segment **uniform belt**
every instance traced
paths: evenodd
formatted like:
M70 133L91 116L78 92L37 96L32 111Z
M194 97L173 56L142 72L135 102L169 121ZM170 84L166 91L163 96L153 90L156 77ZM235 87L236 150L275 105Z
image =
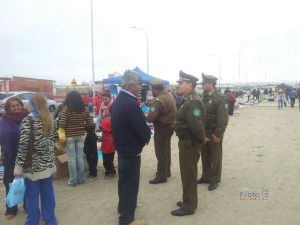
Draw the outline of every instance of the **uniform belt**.
M190 134L187 134L183 135L178 135L178 137L180 140L191 139L192 139L192 136Z
M214 125L207 125L206 124L205 129L215 129L217 127Z

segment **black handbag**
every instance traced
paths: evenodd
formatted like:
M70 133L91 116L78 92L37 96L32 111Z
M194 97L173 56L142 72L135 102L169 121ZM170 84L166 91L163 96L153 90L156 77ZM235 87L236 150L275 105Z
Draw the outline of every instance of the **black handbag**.
M33 124L34 122L31 116L27 117L29 118L30 124L30 131L29 142L29 146L27 156L25 163L25 167L27 168L31 168L32 166L32 162L33 146L33 141L34 137L33 128L34 130Z

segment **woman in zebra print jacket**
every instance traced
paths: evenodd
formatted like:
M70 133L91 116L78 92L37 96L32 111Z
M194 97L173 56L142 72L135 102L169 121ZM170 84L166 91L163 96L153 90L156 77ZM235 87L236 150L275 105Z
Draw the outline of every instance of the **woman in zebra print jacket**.
M54 159L55 159L54 152L55 148L54 143L57 139L57 130L54 126L54 121L47 107L46 101L43 95L37 93L32 95L32 99L30 99L28 109L30 113L23 121L21 125L21 132L18 152L15 164L14 174L16 177L25 176L25 183L26 187L25 198L26 207L28 215L25 225L38 225L41 218L46 224L53 225L58 224L54 211L55 207L55 200L52 175L56 170ZM33 121L33 140L32 159L31 166L25 163L28 156L29 143L31 126L29 117L31 117ZM41 197L41 214L39 207L39 197Z

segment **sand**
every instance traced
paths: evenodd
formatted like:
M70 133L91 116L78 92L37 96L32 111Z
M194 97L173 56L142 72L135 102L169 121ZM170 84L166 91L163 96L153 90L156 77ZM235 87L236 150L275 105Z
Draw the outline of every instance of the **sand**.
M198 208L195 214L190 216L178 217L171 216L170 211L177 208L175 203L181 199L182 192L178 159L177 137L174 135L172 139L172 176L165 184L151 185L147 182L154 177L156 170L156 160L153 147L153 139L144 149L142 157L140 188L136 213L136 218L146 221L147 225L259 225L300 225L300 205L299 201L300 189L300 137L300 113L297 102L296 108L286 107L282 110L278 110L275 102L264 102L257 106L253 106L240 109L234 115L230 117L229 124L224 137L223 150L223 166L222 181L217 189L211 192L207 190L208 184L198 185ZM97 180L91 181L87 180L84 184L73 187L67 186L67 178L55 181L54 186L56 197L56 214L60 225L118 225L117 200L117 177L113 179L104 179L104 172L101 159L99 161L99 176ZM4 186L1 184L0 199L1 204L0 211L0 225L20 225L25 223L26 215L21 207L16 217L9 221L4 219L4 203L5 195ZM201 160L199 166L199 177L201 174ZM256 200L250 196L257 196Z

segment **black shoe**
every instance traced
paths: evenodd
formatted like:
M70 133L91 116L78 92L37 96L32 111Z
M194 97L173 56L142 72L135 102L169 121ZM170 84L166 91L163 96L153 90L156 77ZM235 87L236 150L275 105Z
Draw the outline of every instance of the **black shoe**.
M183 203L182 201L179 201L175 204L180 207L181 207Z
M168 181L166 180L165 180L156 178L154 179L149 181L150 184L155 184L164 183Z
M180 216L191 215L195 213L188 213L184 212L181 208L179 208L175 210L170 211L172 212L170 213L174 216Z
M210 191L215 190L218 186L218 184L216 183L210 183L208 187L209 192Z
M197 182L198 184L209 183L211 182L208 180L207 180L200 178Z

